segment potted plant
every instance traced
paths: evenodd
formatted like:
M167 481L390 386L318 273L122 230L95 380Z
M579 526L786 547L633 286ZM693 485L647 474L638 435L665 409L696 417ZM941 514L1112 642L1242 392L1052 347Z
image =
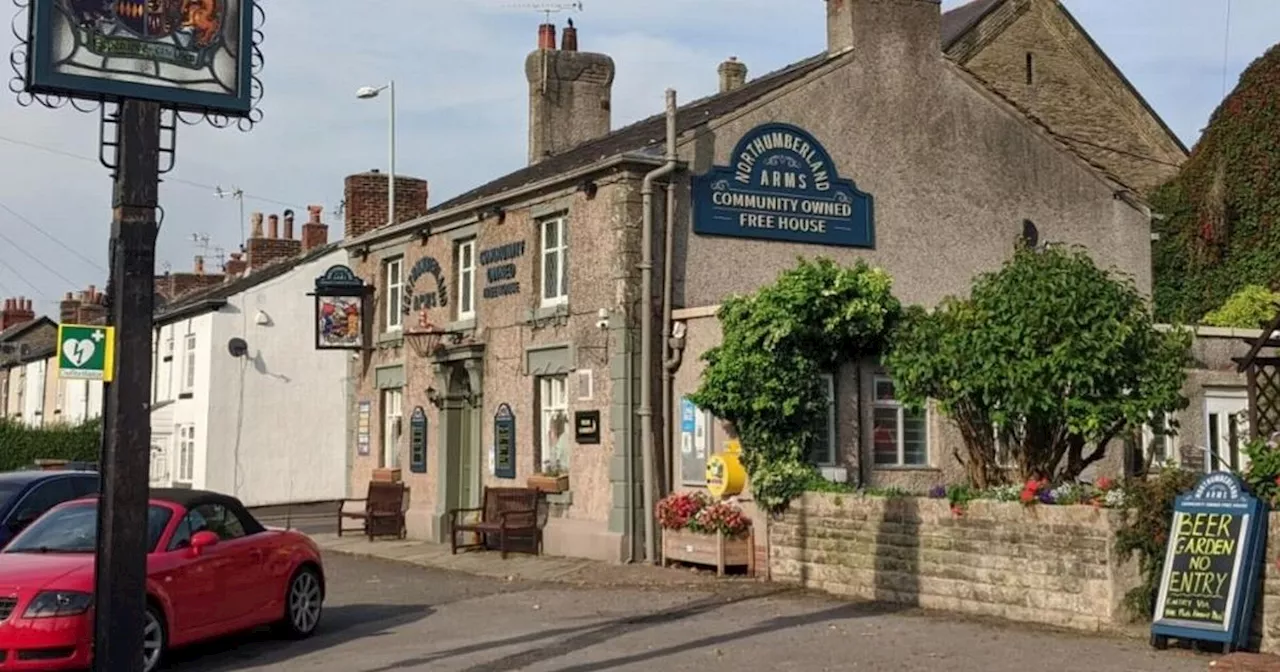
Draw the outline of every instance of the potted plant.
M546 493L562 493L569 490L569 472L557 461L544 462L542 469L527 479L527 486Z
M687 491L670 494L658 503L656 514L660 525L663 529L662 540L663 564L673 561L695 564L716 566L718 575L723 575L726 566L747 566L750 573L754 574L754 541L751 521L734 500L716 501L701 491Z

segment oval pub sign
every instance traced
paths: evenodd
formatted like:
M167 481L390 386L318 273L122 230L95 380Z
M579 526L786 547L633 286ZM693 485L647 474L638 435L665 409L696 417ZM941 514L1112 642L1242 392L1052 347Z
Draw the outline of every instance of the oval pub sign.
M770 123L752 129L736 145L729 166L717 166L692 180L694 232L703 235L754 238L848 247L874 247L874 228L871 196L859 191L852 180L841 178L829 154L813 136L798 127L783 123Z

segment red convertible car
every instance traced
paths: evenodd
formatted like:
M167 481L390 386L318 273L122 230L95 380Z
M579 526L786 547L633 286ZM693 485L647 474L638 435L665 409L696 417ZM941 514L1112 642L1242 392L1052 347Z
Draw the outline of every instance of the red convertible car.
M148 515L147 606L144 646L145 672L157 670L169 649L264 625L277 625L285 636L300 638L313 634L320 620L325 592L323 568L317 544L300 532L264 528L235 498L206 491L152 489ZM84 669L92 663L94 556L97 527L97 499L80 499L56 506L25 529L0 554L0 670L11 671Z

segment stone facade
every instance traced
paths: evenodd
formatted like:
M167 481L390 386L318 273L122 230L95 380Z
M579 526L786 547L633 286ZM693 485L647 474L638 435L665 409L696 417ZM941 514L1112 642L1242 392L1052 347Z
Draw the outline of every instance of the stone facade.
M1146 622L1135 622L1123 605L1124 594L1141 583L1136 557L1122 562L1115 555L1115 535L1121 519L1119 511L1082 506L1024 506L1020 503L970 502L962 517L953 516L945 499L887 498L811 493L796 501L782 519L769 523L769 568L773 580L852 597L1080 630L1147 637ZM1268 560L1253 621L1254 644L1265 652L1280 652L1280 570L1270 559L1280 555L1280 541L1271 533L1265 556ZM1280 514L1269 514L1268 527L1280 526Z
M1172 178L1187 157L1187 150L1058 0L1004 0L947 49L947 54L1073 144L1078 151L1142 194Z

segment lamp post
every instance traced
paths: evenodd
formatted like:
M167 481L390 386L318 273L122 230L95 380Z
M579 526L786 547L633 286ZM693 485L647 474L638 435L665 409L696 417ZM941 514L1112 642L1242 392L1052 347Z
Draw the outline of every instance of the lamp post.
M362 87L355 92L358 99L368 99L377 98L384 90L388 93L389 107L389 171L388 200L388 224L395 224L395 162L396 142L395 119L396 113L394 79L381 87Z

